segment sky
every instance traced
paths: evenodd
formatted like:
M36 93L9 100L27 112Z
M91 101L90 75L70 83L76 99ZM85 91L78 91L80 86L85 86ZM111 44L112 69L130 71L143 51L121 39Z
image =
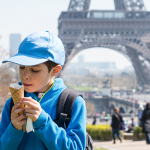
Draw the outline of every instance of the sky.
M49 30L51 32L56 35L58 35L58 18L62 11L67 11L70 0L1 0L0 3L0 34L1 38L0 41L0 45L4 50L9 51L9 34L21 34L22 40L27 36L32 33L38 31L45 31ZM131 66L132 65L128 59L123 55L116 51L104 48L91 48L93 49L88 49L84 50L75 56L72 60L72 62L77 62L79 54L80 55L84 55L85 61L86 62L115 62L118 69L122 69L127 66ZM91 0L90 10L114 10L114 5L113 0ZM143 0L145 4L147 11L150 11L150 0Z

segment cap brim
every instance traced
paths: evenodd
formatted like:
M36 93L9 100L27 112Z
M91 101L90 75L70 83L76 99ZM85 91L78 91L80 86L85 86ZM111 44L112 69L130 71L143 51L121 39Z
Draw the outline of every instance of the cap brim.
M11 62L19 65L28 66L32 66L40 64L45 62L49 60L45 59L35 58L23 55L22 55L17 54L3 61L2 62L2 63Z

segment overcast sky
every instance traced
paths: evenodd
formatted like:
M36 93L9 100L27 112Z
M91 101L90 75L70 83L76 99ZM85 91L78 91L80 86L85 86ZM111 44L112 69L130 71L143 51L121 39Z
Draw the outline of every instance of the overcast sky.
M44 31L48 30L52 32L53 34L58 35L58 18L62 10L63 11L67 11L70 0L0 0L0 36L1 34L0 44L5 50L9 51L9 34L13 33L17 33L21 34L22 38L22 40L27 36L32 33L38 31ZM93 48L95 49L91 49L85 50L80 53L74 57L72 61L77 61L78 56L82 54L85 56L85 61L100 61L104 62L108 61L112 62L116 62L116 66L121 69L127 66L131 65L131 63L121 54L112 50L101 48ZM113 0L91 0L90 11L91 9L108 10L114 10L114 5ZM144 0L145 6L148 12L149 10L150 12L150 0Z

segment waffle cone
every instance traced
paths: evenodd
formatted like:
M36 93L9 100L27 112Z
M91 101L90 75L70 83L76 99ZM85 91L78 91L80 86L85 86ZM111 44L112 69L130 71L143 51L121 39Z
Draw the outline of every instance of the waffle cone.
M22 96L23 98L24 96L24 89L22 86L19 90L11 87L9 87L13 100L14 104L16 104L20 102Z
M19 103L22 97L24 97L24 90L23 85L19 90L14 88L13 88L9 86L9 87L12 97L14 104L15 104ZM23 125L23 130L25 133L25 125ZM19 106L23 108L24 106L24 104L22 104ZM24 114L23 110L22 112L19 113L19 115Z

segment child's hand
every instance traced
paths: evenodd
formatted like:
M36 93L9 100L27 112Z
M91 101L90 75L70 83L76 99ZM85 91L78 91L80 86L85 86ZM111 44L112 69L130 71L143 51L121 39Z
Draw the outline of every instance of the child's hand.
M29 97L25 97L21 98L20 104L21 103L26 105L30 108L25 108L26 117L30 117L34 123L37 119L38 119L42 111L42 109L39 103L39 102L36 101Z
M19 130L22 130L22 126L26 123L26 118L25 120L26 116L23 114L18 116L19 113L25 110L23 109L25 108L20 108L20 103L17 103L19 104L15 104L12 108L11 117L11 122L14 127Z

